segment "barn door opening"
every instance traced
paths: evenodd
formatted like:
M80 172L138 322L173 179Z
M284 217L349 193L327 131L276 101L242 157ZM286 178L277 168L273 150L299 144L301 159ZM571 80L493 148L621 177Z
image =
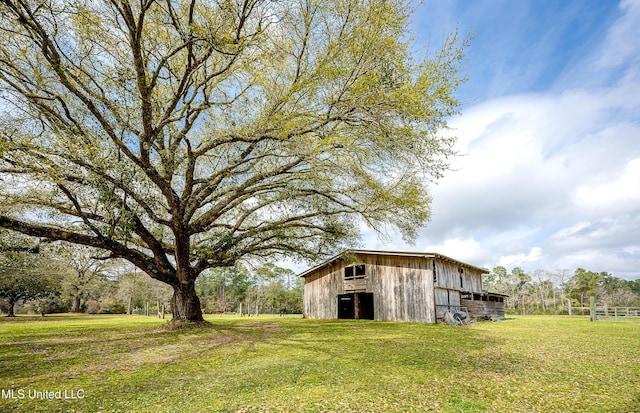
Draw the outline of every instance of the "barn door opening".
M356 318L361 319L365 319L374 320L374 312L373 293L357 293L356 296L358 304Z
M344 294L338 296L338 319L355 319L355 294Z
M338 319L367 319L374 320L374 302L372 293L352 293L346 294L338 295Z

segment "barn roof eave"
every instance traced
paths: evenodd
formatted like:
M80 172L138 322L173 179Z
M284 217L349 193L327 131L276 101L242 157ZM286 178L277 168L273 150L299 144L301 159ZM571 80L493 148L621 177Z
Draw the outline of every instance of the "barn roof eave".
M382 255L391 256L415 257L430 258L434 258L442 261L454 263L464 267L472 269L482 273L491 273L487 269L474 266L438 253L422 252L407 252L391 251L369 250L362 250L350 249L342 252L307 270L297 275L302 278L305 277L313 272L349 255L356 254Z
M509 297L509 295L504 293L497 292L489 290L483 290L482 293L484 295L489 295L503 297Z

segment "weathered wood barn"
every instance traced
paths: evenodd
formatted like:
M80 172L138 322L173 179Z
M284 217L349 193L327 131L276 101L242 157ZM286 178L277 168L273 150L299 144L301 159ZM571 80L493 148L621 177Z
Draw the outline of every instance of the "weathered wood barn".
M300 274L305 279L304 294L304 316L309 318L328 319L369 319L383 321L398 321L435 323L442 319L446 311L465 311L471 318L490 317L504 317L504 295L487 293L482 287L482 274L489 271L439 254L416 252L393 252L358 250L348 250Z

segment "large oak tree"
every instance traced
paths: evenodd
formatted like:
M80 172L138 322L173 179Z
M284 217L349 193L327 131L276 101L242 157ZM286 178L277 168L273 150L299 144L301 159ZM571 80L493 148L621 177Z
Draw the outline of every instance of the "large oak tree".
M414 59L407 30L411 5L392 0L157 0L1 0L0 5L0 226L31 236L86 245L108 251L109 257L126 259L152 277L173 286L173 319L198 322L203 318L193 283L208 268L233 265L238 260L279 255L317 259L356 239L362 221L380 232L392 226L410 240L429 217L427 182L437 180L447 168L453 141L439 136L447 118L459 109L454 93L461 80L459 70L464 46L453 33L437 50L425 51L424 59Z

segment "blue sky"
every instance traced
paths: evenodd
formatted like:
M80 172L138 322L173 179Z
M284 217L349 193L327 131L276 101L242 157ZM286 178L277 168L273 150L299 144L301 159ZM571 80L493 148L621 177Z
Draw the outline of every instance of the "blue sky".
M511 1L488 0L484 1L425 1L414 17L414 29L417 44L436 42L442 35L458 28L463 35L473 35L472 45L467 54L469 81L459 90L462 102L473 103L501 96L539 91L543 92L566 87L572 82L572 74L581 61L601 43L609 28L621 14L617 2L609 1Z
M518 265L527 271L584 268L595 271L606 271L623 278L640 278L640 41L640 0L606 1L534 0L425 0L413 17L413 30L417 49L441 44L443 38L457 27L462 35L474 35L467 54L467 83L460 88L458 97L464 103L461 115L450 120L451 131L444 132L458 137L457 149L465 155L454 160L452 170L433 188L432 220L413 245L405 244L397 233L382 239L368 229L363 230L362 248L438 252L487 268L503 265L510 269Z
M420 6L413 20L413 29L417 44L437 44L445 34L458 28L464 36L473 35L473 42L467 53L469 81L459 89L459 96L463 102L472 103L506 95L544 91L567 87L571 80L573 69L602 42L610 27L622 13L616 1L593 1L547 0L529 1L497 0L473 1L427 0Z

